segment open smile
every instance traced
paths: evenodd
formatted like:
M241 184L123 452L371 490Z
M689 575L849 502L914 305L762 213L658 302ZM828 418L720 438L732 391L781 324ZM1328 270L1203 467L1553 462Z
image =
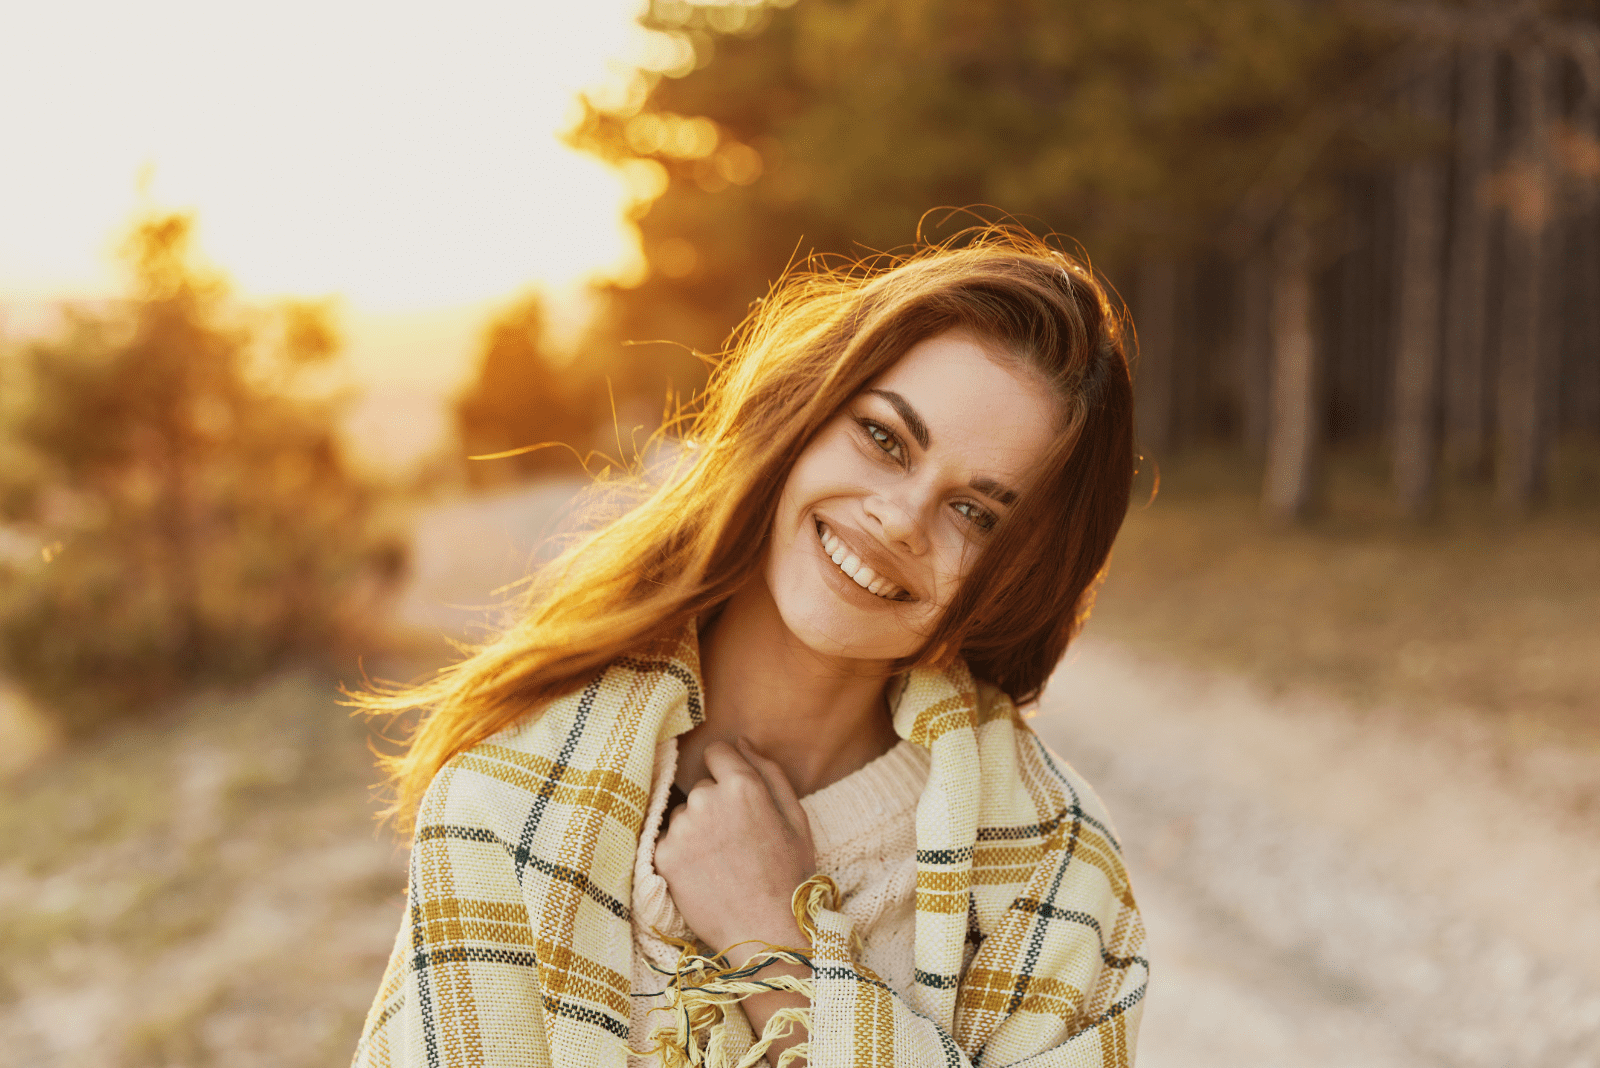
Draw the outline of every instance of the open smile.
M828 527L822 520L816 519L815 524L819 540L825 553L843 574L863 589L884 600L907 601L912 599L909 593L886 578L877 574L874 570L862 562Z

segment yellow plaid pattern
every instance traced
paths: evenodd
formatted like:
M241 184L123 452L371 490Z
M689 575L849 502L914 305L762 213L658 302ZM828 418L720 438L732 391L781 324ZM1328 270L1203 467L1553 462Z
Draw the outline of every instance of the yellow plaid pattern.
M406 915L354 1058L361 1068L473 1068L626 1065L633 946L629 906L634 858L645 815L657 739L685 732L703 719L698 651L692 632L616 662L583 689L551 703L544 713L455 758L439 773L420 808L412 853ZM818 915L810 1051L812 1067L1028 1065L1032 1068L1131 1066L1147 977L1143 929L1104 809L1085 783L1038 740L1006 696L957 667L911 672L891 695L898 734L931 751L930 773L917 813L918 861L915 987L902 997L852 959L850 920L827 909Z

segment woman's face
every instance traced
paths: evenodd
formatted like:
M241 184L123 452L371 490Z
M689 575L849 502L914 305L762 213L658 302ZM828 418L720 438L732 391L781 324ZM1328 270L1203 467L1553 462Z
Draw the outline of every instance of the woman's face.
M995 361L968 333L952 331L924 340L847 404L800 455L783 488L765 566L765 579L785 625L808 648L822 655L878 660L906 657L919 650L983 547L990 529L1006 512L1057 434L1059 407L1045 382L1026 368Z

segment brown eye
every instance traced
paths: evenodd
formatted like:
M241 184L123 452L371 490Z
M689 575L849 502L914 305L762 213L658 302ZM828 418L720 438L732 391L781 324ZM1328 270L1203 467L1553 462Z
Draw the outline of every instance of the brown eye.
M903 463L905 459L904 449L896 435L891 431L879 424L870 420L863 419L859 421L863 429L877 447L898 462Z
M958 501L952 507L961 515L979 529L986 532L993 528L998 518L995 514L970 501Z

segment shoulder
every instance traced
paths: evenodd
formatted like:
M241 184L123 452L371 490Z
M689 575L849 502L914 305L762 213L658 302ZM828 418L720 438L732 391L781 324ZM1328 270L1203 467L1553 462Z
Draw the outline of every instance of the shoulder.
M1114 829L1110 810L1088 780L1063 757L1050 748L1030 726L1027 730L1027 743L1028 759L1036 764L1040 776L1057 785L1061 793L1062 805L1069 817L1081 819L1092 826L1107 838L1111 847L1121 854L1120 840Z
M687 730L702 714L697 665L652 648L621 657L570 692L542 704L513 725L453 756L435 776L418 810L418 831L427 823L466 824L493 828L500 835L521 835L530 818L537 817L540 824L561 825L561 815L599 806L630 824L642 822L659 737Z
M419 841L439 832L439 828L480 828L502 838L515 838L515 829L525 817L530 797L549 779L549 761L540 758L538 721L524 721L455 755L438 770L419 805L415 823Z
M1008 695L987 683L978 683L980 731L994 736L992 747L1005 750L1012 761L1018 790L1028 796L1042 826L1068 822L1081 821L1105 837L1112 849L1120 853L1120 844L1112 825L1109 809L1087 779L1062 756L1053 750L1035 730L1032 719L1023 714Z

